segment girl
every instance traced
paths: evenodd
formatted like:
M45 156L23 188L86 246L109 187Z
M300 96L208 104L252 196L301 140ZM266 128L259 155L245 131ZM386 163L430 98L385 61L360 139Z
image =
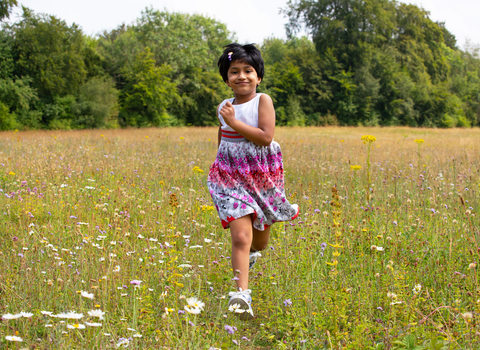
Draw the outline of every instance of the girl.
M244 319L252 318L251 297L248 287L248 271L255 264L257 257L262 256L259 252L267 247L271 225L276 222L295 219L300 211L297 205L291 205L285 197L282 154L279 145L273 140L275 125L275 113L272 100L268 95L255 92L264 75L264 64L259 50L253 44L245 45L234 43L227 46L218 61L219 71L226 84L233 90L234 98L223 101L217 108L217 113L220 123L218 134L218 152L215 160L210 169L207 182L208 187L224 228L230 228L232 244L232 255L231 260L238 291L230 293L229 310Z

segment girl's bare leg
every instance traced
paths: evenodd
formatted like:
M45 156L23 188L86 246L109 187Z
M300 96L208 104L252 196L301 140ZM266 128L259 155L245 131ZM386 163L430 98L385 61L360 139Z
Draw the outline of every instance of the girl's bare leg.
M249 256L251 246L252 246L253 233L252 226L252 220L251 215L248 215L230 222L230 229L232 245L232 255L231 260L234 276L239 277L236 281L237 288L244 290L248 289Z
M254 228L253 229L253 238L251 246L250 251L258 251L266 249L268 245L270 231L270 227L264 229L264 231L260 231Z

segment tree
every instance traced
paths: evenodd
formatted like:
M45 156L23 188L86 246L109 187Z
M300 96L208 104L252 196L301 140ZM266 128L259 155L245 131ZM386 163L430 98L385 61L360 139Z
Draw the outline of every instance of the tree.
M21 21L13 25L11 29L14 33L13 56L16 62L14 74L18 76L28 76L32 78L32 86L37 92L40 99L46 103L52 103L56 96L64 96L69 94L76 95L86 79L86 71L83 53L84 47L83 33L77 25L68 26L65 22L51 15L36 15L30 10L24 7Z
M115 80L119 90L129 89L133 86L131 81L132 75L127 76L126 72L131 71L139 54L148 48L157 67L170 67L167 74L169 79L176 85L177 97L169 100L168 108L178 124L197 125L210 125L218 123L215 114L216 107L221 100L229 96L229 91L217 72L216 61L223 51L223 46L229 43L232 39L225 25L214 20L203 16L155 11L148 7L134 25L128 26L123 25L108 33L103 33L99 40L98 47L100 55L105 58L106 69ZM120 115L122 123L127 123L127 117L124 113L130 108L124 108ZM124 103L126 99L122 98L120 103Z
M147 48L138 54L131 67L125 67L124 73L128 83L121 93L121 102L122 106L119 117L122 125L143 127L150 126L167 126L170 122L170 116L166 113L169 106L178 96L176 90L176 84L169 79L169 74L172 68L166 64L156 67L152 52Z
M9 18L11 9L15 6L17 6L17 0L1 0L0 3L0 21L1 21L6 18Z

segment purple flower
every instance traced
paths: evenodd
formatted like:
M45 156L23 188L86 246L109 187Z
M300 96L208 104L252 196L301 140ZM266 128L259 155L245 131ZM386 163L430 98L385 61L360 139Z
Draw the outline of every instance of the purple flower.
M292 305L292 303L291 299L287 299L283 301L284 305L284 306L288 306Z
M393 223L396 227L398 225L397 221L393 221Z
M18 241L18 237L16 236L14 236L13 239L13 241Z
M232 340L233 343L237 345L239 345L238 341L236 340Z
M130 281L130 284L135 286L139 286L140 285L142 281L140 280L134 280Z
M244 336L243 335L242 340L250 341L251 340L246 337Z
M25 256L21 253L19 253L18 256L22 258Z
M234 331L238 329L234 326L233 327L228 325L225 325L225 329L228 333L229 334L233 334L236 332Z
M178 314L183 314L186 312L184 310L180 310L179 309Z
M77 219L77 217L72 215L69 217L72 218Z
M327 247L327 243L323 242L322 244L321 242L321 249L323 250Z

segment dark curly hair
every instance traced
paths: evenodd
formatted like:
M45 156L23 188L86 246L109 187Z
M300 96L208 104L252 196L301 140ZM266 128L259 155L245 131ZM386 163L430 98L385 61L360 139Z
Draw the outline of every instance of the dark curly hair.
M241 61L246 63L254 68L259 78L263 79L264 73L264 62L262 58L259 50L252 44L243 45L236 43L232 43L224 47L225 49L219 59L218 62L219 71L225 83L228 79L228 71L232 61ZM229 52L232 52L231 56L229 58Z

